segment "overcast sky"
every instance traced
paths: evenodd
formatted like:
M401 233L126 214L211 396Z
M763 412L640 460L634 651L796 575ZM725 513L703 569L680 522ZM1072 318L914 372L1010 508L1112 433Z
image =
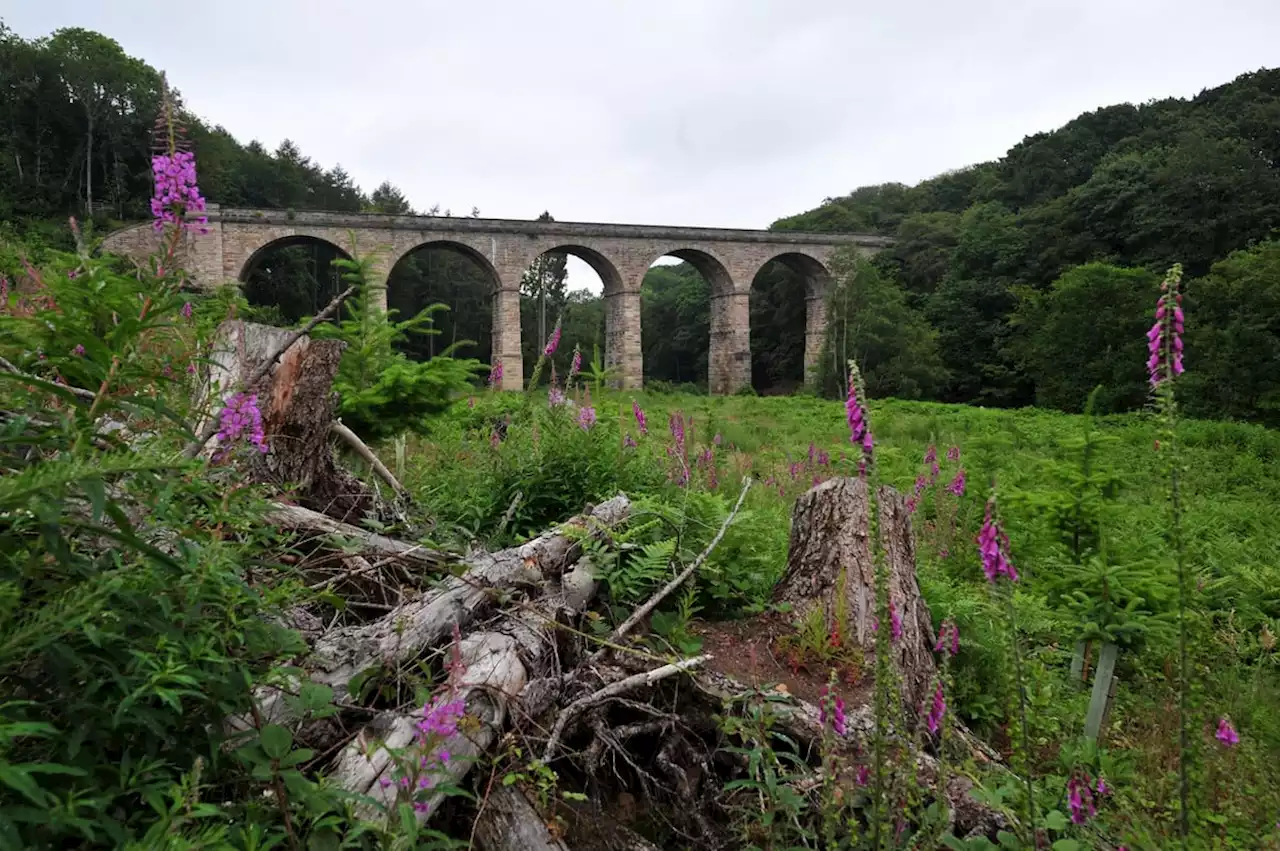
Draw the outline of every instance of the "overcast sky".
M1252 70L1280 64L1280 0L651 0L215 0L191 3L136 0L0 0L0 17L26 38L77 25L114 37L126 51L164 70L195 112L244 141L256 138L272 149L287 137L325 168L340 163L366 191L388 178L421 210L436 203L464 216L476 205L484 217L533 218L545 209L561 220L760 228L864 184L917 180L1000 155L1026 135L1058 126L1083 111L1118 102L1194 94Z

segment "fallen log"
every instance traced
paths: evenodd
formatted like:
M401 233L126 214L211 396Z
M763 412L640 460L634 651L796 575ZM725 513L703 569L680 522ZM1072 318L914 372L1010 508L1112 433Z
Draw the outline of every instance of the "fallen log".
M556 654L553 630L563 617L578 614L596 593L589 565L579 565L565 574L563 583L550 576L544 585L548 592L499 622L493 629L464 637L456 648L458 665L448 687L449 700L463 703L468 723L440 745L451 757L439 767L434 782L458 783L505 732L512 706L532 679L552 672ZM331 777L345 789L374 801L363 810L368 818L393 808L399 796L394 751L404 750L409 764L415 765L431 758L426 742L417 735L417 724L423 716L383 712L369 731L382 740L380 745L368 746L369 737L362 736L342 753ZM594 508L592 515L619 517L627 505L624 496ZM430 795L418 817L423 821L438 805L442 795ZM543 551L573 553L574 549L562 550L552 537L542 536ZM532 557L524 569L536 572L539 563ZM554 558L545 564L551 569L564 568Z
M474 839L481 851L568 851L568 845L553 835L536 809L521 792L512 787L496 786L484 802L474 827Z
M457 557L380 535L299 505L291 505L277 502L272 504L265 517L268 523L280 529L302 532L308 532L327 537L337 537L358 543L363 550L399 560L416 567L433 570L442 568L457 561Z
M581 555L580 537L597 534L627 519L631 502L621 494L519 546L492 553L481 553L471 557L468 569L459 576L449 576L416 599L406 601L371 623L335 628L324 633L313 643L310 655L300 663L312 681L331 687L340 705L348 703L350 685L360 675L376 669L393 668L419 658L423 652L442 645L455 629L462 630L491 607L499 590L520 587L541 592L547 580L559 578ZM411 545L368 533L292 506L277 506L271 515L282 522L306 523L303 527L357 537L369 546L397 557L431 558L427 551L415 552ZM259 716L263 723L288 723L297 719L286 698L286 692L295 692L301 683L289 682L284 689L272 687L258 689L256 700ZM246 715L229 719L230 730L247 730L256 722ZM581 597L582 606L594 593L594 585ZM583 580L575 577L569 587L579 587Z

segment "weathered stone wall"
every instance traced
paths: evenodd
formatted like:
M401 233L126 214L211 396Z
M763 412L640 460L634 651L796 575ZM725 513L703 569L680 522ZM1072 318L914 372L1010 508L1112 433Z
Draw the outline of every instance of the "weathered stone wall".
M656 259L670 254L692 263L711 285L712 301L709 382L711 393L730 394L750 383L749 296L754 276L769 262L778 258L805 276L807 315L805 349L806 379L817 361L825 326L825 296L830 280L826 271L832 252L848 245L870 255L891 242L884 237L633 225L527 221L233 209L210 205L208 234L185 236L181 261L196 281L207 286L244 278L261 251L280 240L303 237L324 240L351 254L374 255L374 271L384 283L397 262L411 251L426 245L448 245L466 253L489 274L494 287L493 350L504 366L504 389L522 387L519 286L522 276L538 256L557 249L583 258L601 275L606 303L606 364L617 369L622 387L640 387L643 374L640 316L640 287L645 274ZM105 250L143 260L158 248L160 237L147 224L114 232L104 243Z

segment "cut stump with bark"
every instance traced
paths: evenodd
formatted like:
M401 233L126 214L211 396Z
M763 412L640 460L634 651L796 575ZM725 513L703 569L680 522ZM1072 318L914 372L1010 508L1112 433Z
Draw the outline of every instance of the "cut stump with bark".
M252 481L271 484L283 490L295 488L293 495L300 504L342 521L357 522L380 507L375 495L363 482L337 465L329 441L337 403L336 394L332 387L345 346L340 340L314 340L304 335L288 347L266 374L250 388L243 385L296 333L291 330L237 320L225 321L215 333L197 402L205 412L205 420L195 428L199 434L210 418L216 418L228 399L239 390L256 395L269 452L259 454L250 448L239 449L238 465ZM216 436L203 447L201 455L216 457L221 448Z
M869 545L869 506L867 482L860 478L841 477L822 482L798 498L794 510L786 571L774 594L774 601L788 603L799 620L820 609L829 635L839 627L839 610L843 604L847 634L841 640L855 642L870 654L874 650L876 622L875 564ZM883 487L878 491L879 529L885 553L890 601L901 621L901 636L893 644L892 658L903 684L903 694L910 707L918 707L930 685L935 669L932 652L933 630L929 609L920 592L915 567L914 539L905 499L890 487Z

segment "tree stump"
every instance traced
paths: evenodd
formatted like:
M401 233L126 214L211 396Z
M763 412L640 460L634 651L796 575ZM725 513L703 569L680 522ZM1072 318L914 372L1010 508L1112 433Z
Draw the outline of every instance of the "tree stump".
M243 387L243 382L279 350L293 331L234 319L221 324L212 343L208 365L199 397L207 417L217 417L230 396L238 389L256 395L269 452L239 451L237 463L251 481L275 484L283 491L296 486L292 497L302 505L342 521L358 523L363 516L378 509L379 501L363 482L337 465L328 440L337 402L332 386L345 345L340 341L300 338L282 354L268 373L254 387ZM219 451L216 437L202 451L209 456Z
M846 634L840 635L843 641L854 641L870 655L875 649L875 566L869 546L868 486L862 478L833 478L812 488L797 500L793 514L787 569L774 594L774 601L790 603L798 620L820 608L829 634L839 627L842 584ZM913 709L919 706L931 682L935 669L932 653L933 629L928 605L921 596L915 569L914 539L905 499L890 487L882 487L878 493L880 537L885 549L890 600L901 620L902 634L894 643L891 658L902 680L904 698Z

